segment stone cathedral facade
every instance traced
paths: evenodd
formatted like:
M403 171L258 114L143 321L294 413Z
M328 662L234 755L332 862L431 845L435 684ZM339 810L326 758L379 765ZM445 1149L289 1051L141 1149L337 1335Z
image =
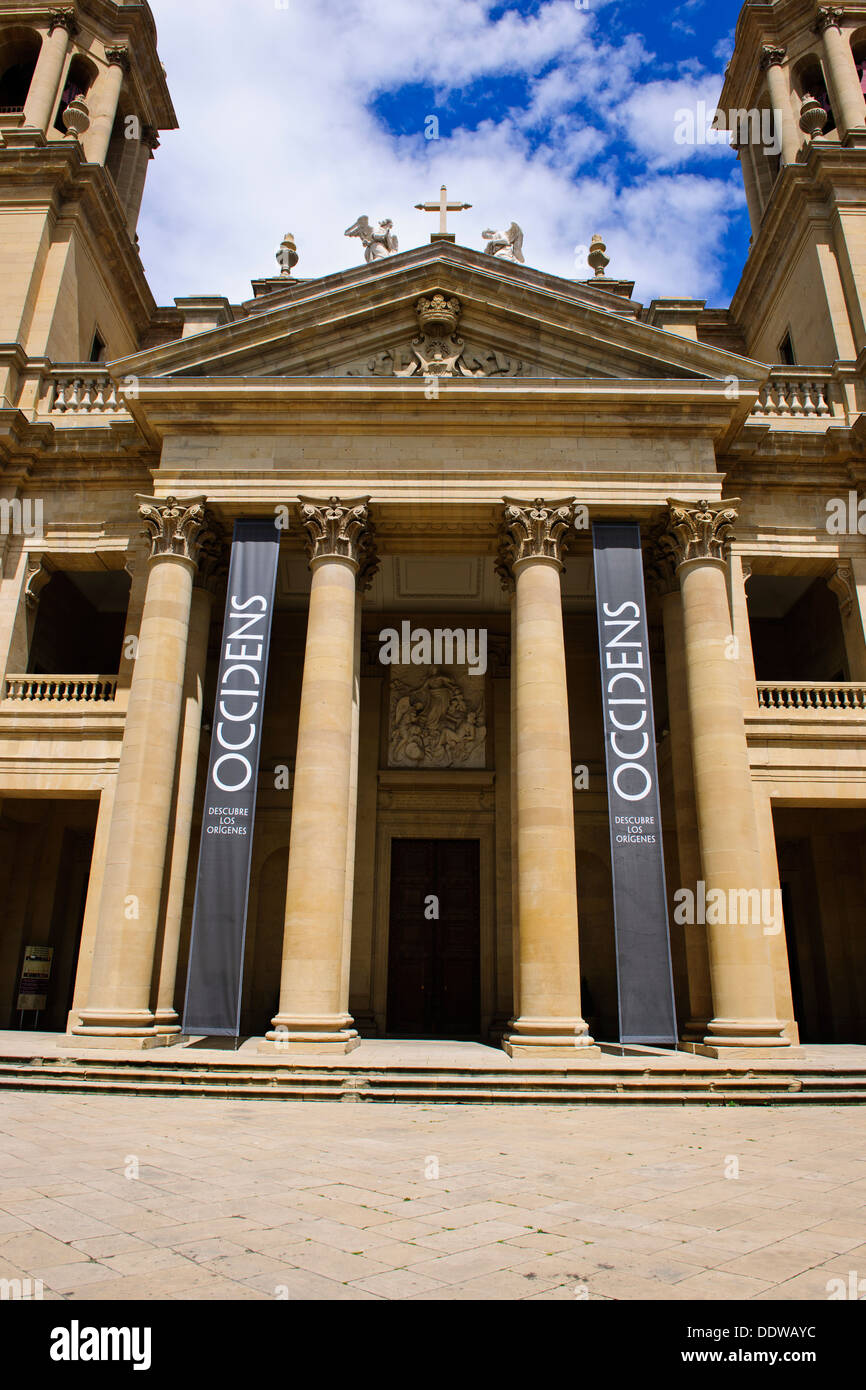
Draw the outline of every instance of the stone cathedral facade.
M728 309L685 298L637 302L633 285L607 275L603 244L595 242L587 279L554 277L520 255L514 226L481 250L466 213L414 249L355 224L367 254L354 268L306 280L291 237L243 304L213 295L155 304L137 251L136 225L149 163L175 119L148 4L87 0L60 6L0 0L0 1028L17 1026L20 972L28 947L50 949L50 976L38 1024L86 1046L154 1046L180 1037L207 758L219 721L216 686L228 547L236 518L273 517L282 529L249 887L241 1031L287 1051L350 1051L360 1035L490 1039L517 1056L567 1056L617 1036L617 989L599 652L590 523L638 522L644 553L675 994L682 1046L717 1056L777 1055L799 1043L866 1042L866 194L866 6L789 0L744 5L719 106L734 122L753 235L741 281ZM753 902L771 912L712 911L708 903ZM757 118L775 113L772 142Z

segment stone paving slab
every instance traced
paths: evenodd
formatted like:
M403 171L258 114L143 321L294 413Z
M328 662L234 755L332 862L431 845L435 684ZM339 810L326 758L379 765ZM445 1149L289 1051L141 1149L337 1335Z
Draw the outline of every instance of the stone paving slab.
M644 1105L638 1108L400 1105L369 1107L299 1102L8 1093L0 1094L0 1278L41 1278L47 1298L69 1301L137 1299L423 1300L823 1300L831 1279L866 1278L866 1116L860 1107L787 1108Z

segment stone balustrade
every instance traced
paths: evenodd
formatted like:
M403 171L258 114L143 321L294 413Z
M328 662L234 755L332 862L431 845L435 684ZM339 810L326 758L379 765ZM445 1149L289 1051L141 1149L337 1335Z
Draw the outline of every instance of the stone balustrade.
M832 383L826 378L817 377L813 374L792 369L784 369L779 372L774 371L761 390L758 401L752 412L752 417L771 419L784 418L824 418L833 415Z
M4 699L22 703L102 703L114 701L118 685L118 677L101 675L53 675L8 675L5 680Z
M866 711L866 683L848 682L843 683L823 682L757 682L758 705L763 710L776 710L788 713L807 712Z
M54 372L50 380L48 398L48 413L72 415L98 415L125 412L126 408L118 393L117 387L106 371L92 371L75 374L68 372Z

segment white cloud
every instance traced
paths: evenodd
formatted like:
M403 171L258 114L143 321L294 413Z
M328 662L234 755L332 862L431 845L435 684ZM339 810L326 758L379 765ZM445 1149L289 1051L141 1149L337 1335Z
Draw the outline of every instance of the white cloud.
M474 205L453 220L459 242L481 248L483 228L516 220L525 228L527 262L554 273L588 279L589 267L574 265L574 247L602 231L613 254L609 274L636 278L639 298L663 293L712 294L719 288L711 257L724 236L732 201L728 182L695 175L670 179L663 171L664 83L640 88L638 74L651 58L636 34L614 44L597 26L599 2L587 13L568 0L546 0L531 18L510 10L491 23L492 0L399 0L391 5L372 0L291 0L285 9L270 0L151 0L181 130L166 134L151 170L139 232L143 258L159 302L194 293L225 294L234 301L250 297L249 280L276 272L275 252L285 230L295 233L301 256L297 276L317 277L359 262L361 244L342 235L359 214L393 218L402 250L425 243L435 221L413 209L447 182L451 195ZM454 128L449 112L438 108L443 139L426 141L421 117L416 134L393 136L370 108L376 97L412 83L431 86L442 105L469 82L512 76L528 83L527 107L498 113L472 129ZM626 139L644 162L638 185L629 185L605 146ZM704 79L711 102L718 94L719 78ZM710 218L710 239L699 252L696 242ZM700 83L667 84L694 94Z

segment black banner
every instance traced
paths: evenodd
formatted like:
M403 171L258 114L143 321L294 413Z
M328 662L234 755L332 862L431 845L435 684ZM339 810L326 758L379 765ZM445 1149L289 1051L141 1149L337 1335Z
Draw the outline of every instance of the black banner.
M279 550L280 531L273 521L248 519L235 522L198 867L183 1026L184 1035L239 1036L244 947L259 760L271 628Z
M593 537L611 845L620 1037L622 1043L673 1044L677 1041L658 780L643 567L639 524L593 524Z

